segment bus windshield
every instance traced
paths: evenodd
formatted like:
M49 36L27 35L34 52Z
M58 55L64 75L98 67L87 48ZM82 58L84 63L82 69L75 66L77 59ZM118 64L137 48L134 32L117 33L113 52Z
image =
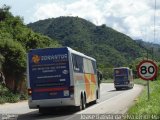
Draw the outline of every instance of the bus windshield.
M114 72L115 76L127 76L128 74L128 70L126 69L115 69Z
M128 79L128 69L114 69L114 73L115 81L127 81Z

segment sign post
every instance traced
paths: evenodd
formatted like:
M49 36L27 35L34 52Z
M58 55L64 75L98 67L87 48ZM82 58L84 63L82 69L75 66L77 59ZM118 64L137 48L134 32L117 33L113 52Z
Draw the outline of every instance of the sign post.
M150 94L149 87L149 80L151 80L155 79L155 78L157 75L158 67L157 66L153 61L149 60L144 60L140 62L137 68L138 74L141 79L146 80L147 80L147 86L148 96L148 100L150 99L150 95L149 92Z
M150 100L150 92L149 83L149 79L147 82L147 90L148 100Z

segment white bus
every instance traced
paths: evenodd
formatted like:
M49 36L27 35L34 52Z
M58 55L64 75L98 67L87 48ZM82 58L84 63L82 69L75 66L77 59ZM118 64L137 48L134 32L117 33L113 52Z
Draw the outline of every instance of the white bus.
M71 106L77 106L80 110L85 109L87 103L94 102L96 103L97 99L99 99L100 94L99 81L97 76L96 61L95 59L85 55L82 53L76 51L68 47L63 47L65 48L53 48L37 49L31 50L28 54L27 60L28 62L27 73L28 89L29 101L28 101L30 110L31 108L35 109L36 108L40 110L48 107Z

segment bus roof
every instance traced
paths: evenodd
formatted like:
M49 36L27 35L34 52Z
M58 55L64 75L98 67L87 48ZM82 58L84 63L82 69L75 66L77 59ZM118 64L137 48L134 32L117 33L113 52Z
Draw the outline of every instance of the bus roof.
M87 58L91 60L96 61L95 59L86 55L82 53L72 49L73 48L67 47L70 52L77 55Z
M73 48L67 47L60 47L63 48L67 48L71 53L84 57L94 61L97 61L95 59L86 55L82 53L72 49ZM31 49L30 52L33 51L47 49L57 49L55 48L51 48L47 47L49 48L41 48L35 49ZM58 47L58 49L59 49L59 48Z
M128 67L116 67L118 68L113 68L116 69L131 69Z

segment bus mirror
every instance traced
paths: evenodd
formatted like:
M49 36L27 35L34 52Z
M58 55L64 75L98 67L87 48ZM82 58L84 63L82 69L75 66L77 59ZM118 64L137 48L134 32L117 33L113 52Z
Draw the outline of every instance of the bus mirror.
M100 76L100 81L102 81L103 77L101 73Z
M102 81L103 77L101 72L99 71L97 71L97 76L99 81Z

